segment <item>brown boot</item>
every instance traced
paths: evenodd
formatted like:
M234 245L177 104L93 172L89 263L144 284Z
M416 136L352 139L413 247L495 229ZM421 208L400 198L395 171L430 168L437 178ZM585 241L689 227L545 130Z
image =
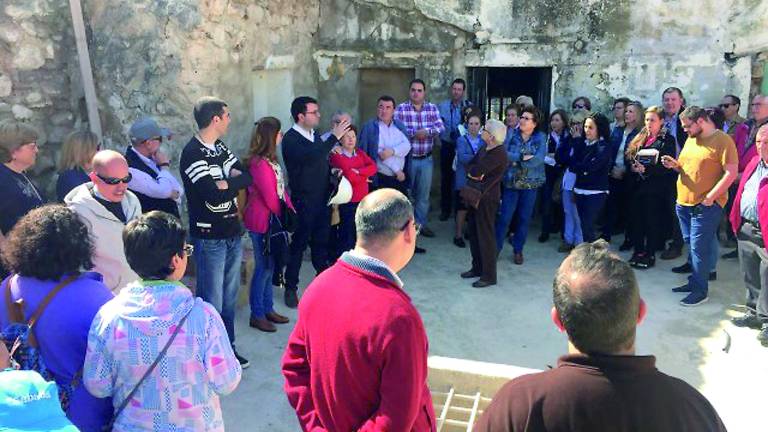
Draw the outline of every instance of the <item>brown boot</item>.
M251 318L249 323L250 327L255 328L261 331L266 332L276 332L276 327L269 321L265 318Z
M279 314L273 311L266 314L266 319L276 324L285 324L290 322L289 318Z

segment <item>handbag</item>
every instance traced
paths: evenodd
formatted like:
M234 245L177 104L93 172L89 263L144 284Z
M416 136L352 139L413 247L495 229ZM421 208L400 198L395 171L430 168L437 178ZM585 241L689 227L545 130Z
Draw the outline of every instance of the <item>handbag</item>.
M126 407L140 386L153 371L164 357L173 342L180 331L187 318L195 307L193 306L182 318L176 327L174 331L162 350L141 378L122 402L108 424L102 427L102 432L107 432L112 431L116 420Z
M473 180L468 180L466 184L460 189L459 193L460 197L464 202L468 206L475 209L479 208L479 203L482 197L483 193L480 182Z
M285 199L280 199L280 204L282 217L281 218L282 227L289 233L294 233L297 227L298 223L298 217L296 211L287 205Z

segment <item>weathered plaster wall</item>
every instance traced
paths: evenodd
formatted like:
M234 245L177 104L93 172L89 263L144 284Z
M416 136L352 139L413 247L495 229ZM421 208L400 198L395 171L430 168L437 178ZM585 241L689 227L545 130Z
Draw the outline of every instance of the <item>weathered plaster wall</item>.
M195 99L205 95L217 95L228 103L233 114L233 121L225 141L238 151L245 151L253 124L253 76L255 70L274 67L278 58L279 67L291 70L295 90L315 93L314 74L306 65L310 53L311 35L317 26L318 9L311 2L297 3L284 0L249 1L227 0L176 0L172 1L138 0L115 6L115 1L89 0L86 14L92 33L91 46L97 90L104 108L106 139L116 146L125 145L124 134L137 116L144 114L154 115L177 134L172 143L172 153L177 153L195 130L192 109Z

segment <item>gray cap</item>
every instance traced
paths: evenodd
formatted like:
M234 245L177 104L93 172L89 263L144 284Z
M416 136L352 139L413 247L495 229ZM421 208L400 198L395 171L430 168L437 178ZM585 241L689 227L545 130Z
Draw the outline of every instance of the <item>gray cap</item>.
M139 143L157 137L169 137L171 133L170 129L160 127L154 118L150 117L144 117L135 121L132 125L129 132L131 138L134 143Z

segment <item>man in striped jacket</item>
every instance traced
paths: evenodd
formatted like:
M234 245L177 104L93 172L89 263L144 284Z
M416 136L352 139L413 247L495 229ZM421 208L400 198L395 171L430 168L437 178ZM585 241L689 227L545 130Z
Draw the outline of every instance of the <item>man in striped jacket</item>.
M253 181L248 171L220 139L227 132L231 115L225 102L211 97L203 97L195 104L194 116L200 131L185 146L181 154L180 170L188 201L189 229L195 250L194 255L197 273L196 293L204 300L212 304L221 315L234 351L235 334L234 329L235 310L240 281L240 270L242 254L241 239L243 228L238 216L236 197L239 190L248 187ZM248 367L249 362L235 351L235 355L243 368Z

